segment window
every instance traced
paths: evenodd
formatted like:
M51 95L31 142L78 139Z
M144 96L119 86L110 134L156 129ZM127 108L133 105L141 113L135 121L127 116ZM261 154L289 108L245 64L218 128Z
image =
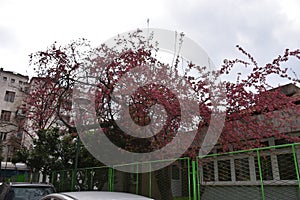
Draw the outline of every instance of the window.
M3 81L7 81L7 77L3 77Z
M214 161L209 161L211 162L207 162L203 164L203 180L206 181L213 181L215 180L214 171Z
M29 87L25 87L24 90L25 93L28 93L29 89Z
M250 175L249 162L248 158L243 158L241 159L235 159L234 162L235 166L235 170L236 180L239 181L250 181Z
M15 198L12 199L32 199L36 200L40 199L44 196L54 192L54 188L51 186L39 186L41 187L33 186L24 186L16 184L12 185L14 186L11 186L10 190L13 191Z
M11 113L10 111L2 110L1 113L1 120L4 121L10 121Z
M218 161L218 175L219 181L231 181L231 173L230 160L220 160L222 161Z
M269 141L262 141L261 143L260 141L261 147L266 147L270 146L269 143Z
M273 176L272 167L271 157L269 156L261 156L260 158L260 162L262 174L262 179L265 180L273 180ZM256 156L255 161L256 178L256 180L260 180L260 175L259 173L258 160Z
M7 133L5 132L0 132L0 141L5 141L7 136Z
M297 180L296 170L295 167L294 158L292 153L288 153L290 154L283 154L277 155L278 164L280 179L283 180Z
M284 139L277 139L276 141L275 139L275 144L276 146L279 145L287 144L292 143Z
M178 166L176 165L172 165L172 179L175 180L180 180L180 170Z
M15 112L16 117L25 117L25 111L23 109L19 108L16 112L16 114Z
M24 83L21 81L19 81L19 85L22 85Z
M11 79L11 83L15 83L15 79Z
M7 91L6 92L4 100L10 102L14 102L15 96L15 92Z
M23 134L23 132L17 132L16 137L18 138L22 138Z

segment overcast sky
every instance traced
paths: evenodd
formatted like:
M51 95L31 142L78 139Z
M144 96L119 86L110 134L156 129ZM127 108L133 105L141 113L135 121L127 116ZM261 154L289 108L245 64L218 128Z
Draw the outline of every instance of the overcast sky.
M242 56L235 47L238 43L255 57L261 66L283 52L285 48L295 49L300 48L300 0L194 0L153 0L149 1L137 0L107 0L103 1L81 0L53 0L49 1L35 0L0 0L0 66L7 70L12 70L24 74L30 72L28 66L28 54L44 49L55 41L66 43L80 37L88 38L95 47L99 45L109 38L119 33L139 28L146 28L148 17L150 21L150 27L182 31L190 38L194 40L204 48L217 67L226 58L234 58ZM298 66L298 70L293 62L291 67L300 76L300 64L295 62Z

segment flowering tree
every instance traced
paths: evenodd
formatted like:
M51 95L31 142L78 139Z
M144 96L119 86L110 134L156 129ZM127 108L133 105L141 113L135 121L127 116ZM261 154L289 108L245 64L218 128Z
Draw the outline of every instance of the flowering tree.
M238 50L248 57L249 63L239 60L225 61L220 71L221 75L230 73L230 70L238 63L242 63L243 66L251 69L250 73L245 75L243 79L239 75L235 83L226 82L226 89L227 99L226 112L227 116L223 132L219 140L222 149L226 151L229 150L229 144L233 145L233 149L247 149L261 146L262 139L274 137L278 139L286 139L291 142L299 141L298 136L288 135L287 133L297 129L297 122L299 118L300 110L297 102L299 97L293 95L298 92L296 85L299 81L296 74L292 76L287 73L287 68L282 67L282 64L286 62L292 57L299 59L300 51L298 50L293 51L285 50L284 54L277 57L272 62L260 67L252 56L237 45ZM290 80L293 92L289 94L283 91L283 87L273 88L269 85L268 78L273 75Z
M270 90L267 80L269 76L276 75L289 79L294 83L300 82L296 77L291 77L281 65L292 57L300 58L300 50L291 51L286 50L283 55L275 59L270 63L260 67L251 55L238 46L238 50L248 57L249 62L237 59L233 60L225 60L219 70L211 71L206 70L207 66L198 66L191 61L183 61L180 53L174 55L174 62L167 64L158 59L159 50L155 43L144 37L137 32L129 34L128 39L120 37L116 39L114 48L104 44L93 50L87 41L83 39L76 41L65 47L58 47L56 43L46 50L35 53L31 57L38 76L36 84L33 84L26 103L27 113L34 131L44 129L58 122L72 133L77 132L73 120L66 117L72 107L70 100L76 83L80 82L85 95L93 96L94 102L90 102L86 97L79 100L87 102L96 112L97 118L91 120L87 114L83 113L78 120L87 121L87 126L94 127L100 126L106 136L117 146L130 152L147 153L164 147L174 139L180 127L188 133L190 124L183 120L179 98L188 103L194 101L186 94L177 95L166 86L171 81L173 85L186 83L187 90L196 96L197 108L191 106L188 110L188 116L197 114L198 133L195 139L197 145L192 145L185 153L192 157L197 156L206 131L211 123L212 113L224 112L226 116L223 130L218 142L219 146L226 152L232 144L234 149L260 147L262 139L272 137L288 139L290 141L298 141L297 137L286 134L287 126L292 129L296 126L293 122L300 112L295 99L282 93L279 89ZM231 74L236 65L252 69L248 74L239 75L236 81L217 82L219 78ZM164 126L151 128L149 133L145 133L145 137L134 137L130 132L136 132L136 124L141 127L151 124L152 119ZM131 76L125 80L134 80L127 85L126 89L129 93L118 93L122 88L122 79L135 68L145 70L144 74L140 76ZM213 88L215 93L222 90L226 97L221 101L220 106L216 108L213 104L215 100L209 89ZM128 105L130 117L134 123L120 122L124 114L121 103ZM153 77L159 73L159 77L169 77L166 81L161 80L160 84L154 82L149 84L151 77L147 74L146 69L151 69ZM152 106L162 105L154 111L164 110L155 115L151 110ZM180 35L178 46L182 45L184 36ZM137 87L136 80L147 84ZM96 90L88 90L91 83ZM162 179L158 182L163 188L164 183ZM165 200L170 192L160 192L166 194ZM83 82L91 78L93 82ZM129 132L124 132L124 127L126 127ZM186 143L183 136L181 143ZM130 96L127 101L122 98ZM164 69L157 72L154 69ZM165 114L165 118L159 118ZM181 148L180 144L175 148ZM80 79L84 75L85 79ZM158 154L157 159L161 159Z
M81 57L77 55L83 53L82 49L90 45L83 39L74 42L63 48L59 47L55 43L45 51L38 52L30 56L30 61L36 71L37 77L33 77L31 80L29 94L25 100L23 108L26 110L26 116L28 120L27 127L30 133L34 135L37 131L47 129L54 125L59 125L59 127L63 127L70 132L74 132L74 125L70 120L70 113L72 105L71 98L72 100L72 89L76 75L75 73L80 64Z

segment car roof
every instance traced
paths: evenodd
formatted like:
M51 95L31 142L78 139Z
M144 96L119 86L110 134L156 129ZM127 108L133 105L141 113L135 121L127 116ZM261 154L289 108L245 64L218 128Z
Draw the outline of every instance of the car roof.
M10 182L5 184L15 187L28 187L26 186L31 187L54 187L50 184L46 183L38 183L22 182Z
M71 199L74 200L76 199L81 200L121 200L153 200L153 199L146 197L134 194L120 192L116 192L96 191L82 191L80 192L70 192L56 193L48 195L47 197L63 197L67 200Z

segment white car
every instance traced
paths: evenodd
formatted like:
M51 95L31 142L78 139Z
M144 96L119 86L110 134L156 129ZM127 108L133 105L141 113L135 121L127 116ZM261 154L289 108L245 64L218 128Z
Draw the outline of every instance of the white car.
M42 198L41 200L155 200L150 198L134 194L118 192L95 191L82 191L80 192L71 192L53 193L48 195Z

